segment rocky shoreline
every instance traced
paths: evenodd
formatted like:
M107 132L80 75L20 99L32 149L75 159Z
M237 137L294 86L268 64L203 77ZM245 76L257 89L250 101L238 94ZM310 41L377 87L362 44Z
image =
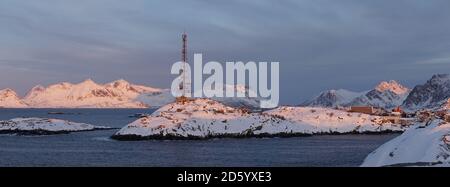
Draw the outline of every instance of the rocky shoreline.
M50 135L67 134L77 132L84 132L102 130L110 130L119 129L110 127L106 128L106 127L104 128L96 128L88 130L82 130L68 131L64 130L60 131L39 130L0 130L0 134L12 134L22 136L33 136L46 135Z
M355 132L357 131L343 133L339 132L321 133L306 134L304 133L292 133L262 134L246 134L232 135L228 134L212 135L203 137L193 136L187 136L187 137L171 135L154 135L150 136L132 135L113 135L109 138L120 141L134 141L157 140L201 140L222 139L231 138L235 139L252 138L284 138L307 137L315 136L338 135L377 135L396 134L400 135L404 131L398 131L386 130L388 131L374 132Z

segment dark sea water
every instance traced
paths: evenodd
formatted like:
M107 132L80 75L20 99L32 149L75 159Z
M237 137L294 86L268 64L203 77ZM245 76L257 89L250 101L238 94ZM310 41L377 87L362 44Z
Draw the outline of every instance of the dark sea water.
M79 132L68 134L41 136L28 136L0 135L0 166L359 166L367 155L383 143L397 136L397 134L383 135L338 135L286 138L277 138L219 139L195 141L118 141L108 138L119 129L101 131ZM48 117L120 128L136 119L128 116L137 113L151 113L155 109L0 109L0 121L17 117ZM48 114L48 112L64 112L68 114Z

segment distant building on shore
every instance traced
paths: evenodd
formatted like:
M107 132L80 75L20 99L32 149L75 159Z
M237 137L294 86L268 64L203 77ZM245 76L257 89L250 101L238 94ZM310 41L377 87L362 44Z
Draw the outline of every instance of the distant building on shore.
M373 115L382 113L383 111L382 109L371 106L351 106L350 110L348 111L351 112L363 113L366 114Z
M444 120L449 123L450 121L450 113L449 115L448 113L444 115Z

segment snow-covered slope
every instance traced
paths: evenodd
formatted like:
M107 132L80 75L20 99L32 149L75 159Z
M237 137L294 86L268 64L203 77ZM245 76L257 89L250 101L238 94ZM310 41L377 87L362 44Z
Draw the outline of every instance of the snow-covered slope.
M28 106L18 97L16 92L10 89L2 89L4 90L0 90L0 108L23 108Z
M89 79L77 84L73 84L65 82L48 86L49 87L36 86L27 94L23 100L28 106L38 108L142 108L152 106L151 103L144 104L143 102L137 101L134 99L143 94L148 94L157 93L161 91L160 89L138 85L134 85L124 80L119 80L109 83L100 85Z
M368 91L360 92L353 92L346 90L341 89L339 90L332 90L323 92L318 96L312 100L303 104L303 106L317 106L326 107L347 106L368 105L378 107L382 107L388 109L401 105L408 95L410 91L408 88L398 83L397 81L392 80L390 81L384 81L380 83L373 89Z
M109 127L97 126L92 125L83 123L77 123L64 120L57 119L37 118L14 118L16 119L6 120L0 121L0 133L6 133L29 134L37 134L35 135L44 134L52 134L65 133L79 131L86 131L104 129L109 129Z
M411 92L405 100L403 104L404 108L411 110L415 110L425 108L431 108L431 109L439 107L446 103L450 96L450 74L436 74L438 75L433 75L431 79L426 82L425 84L416 86Z
M384 144L367 156L367 157L361 166L384 166L388 165L405 166L429 166L433 165L438 166L450 166L450 123L446 123L441 120L435 120L428 123L420 123L413 126L401 135Z
M227 106L219 102L209 99L195 99L185 102L176 102L164 106L149 116L141 118L129 124L116 133L113 137L120 140L139 139L203 138L224 137L274 136L289 136L311 134L334 133L353 133L374 132L397 131L404 130L400 126L388 123L382 124L380 117L365 115L330 109L321 108L283 107L262 113L250 113L244 110Z

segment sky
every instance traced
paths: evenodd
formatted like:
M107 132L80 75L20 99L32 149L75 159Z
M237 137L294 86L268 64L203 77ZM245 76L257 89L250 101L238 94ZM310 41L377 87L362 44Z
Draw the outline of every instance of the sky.
M0 0L0 88L13 88L22 96L36 84L46 85L63 81L76 82L91 78L100 84L123 78L133 83L168 89L175 76L169 74L171 65L180 60L181 33L186 32L188 36L188 51L192 60L193 53L202 53L204 61L257 61L280 61L280 92L282 104L299 104L324 90L344 88L356 91L370 90L380 81L394 79L410 87L424 82L434 74L450 72L450 0L339 0L197 0L76 0L38 0L34 1L18 0Z

